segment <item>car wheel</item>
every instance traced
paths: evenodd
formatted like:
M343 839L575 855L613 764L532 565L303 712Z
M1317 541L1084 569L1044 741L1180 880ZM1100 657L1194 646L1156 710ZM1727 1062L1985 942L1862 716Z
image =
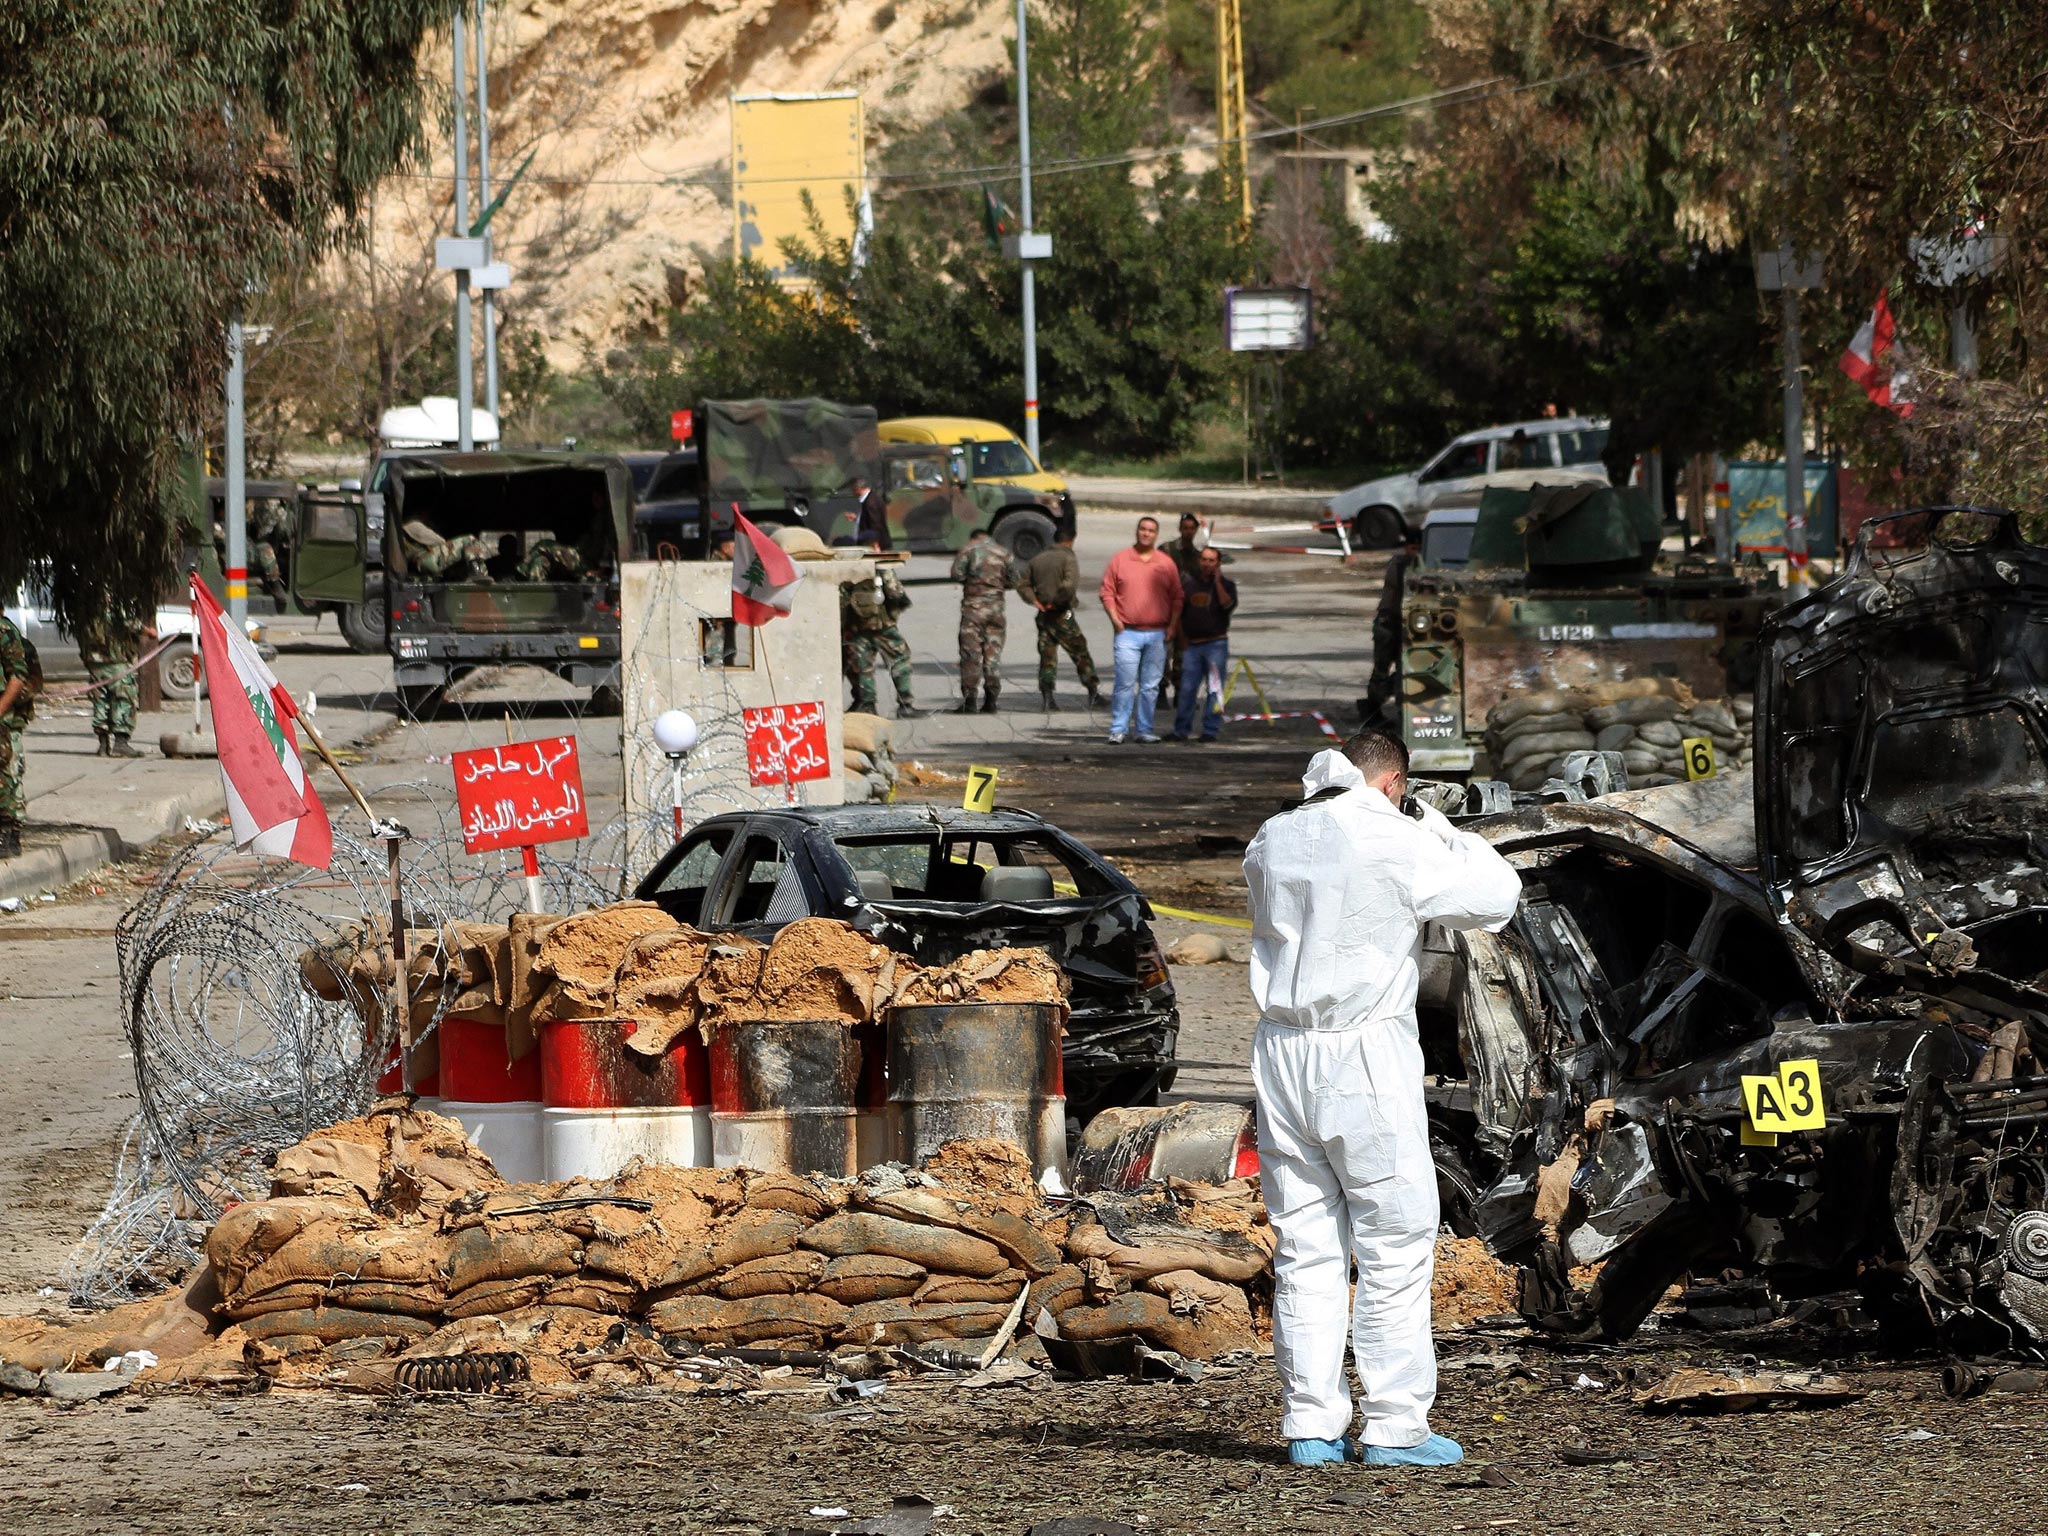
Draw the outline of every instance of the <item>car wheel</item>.
M1375 550L1396 548L1402 544L1406 535L1406 521L1398 510L1389 506L1380 505L1365 508L1352 520L1351 541L1354 548Z
M614 686L600 686L593 689L589 700L588 713L593 716L620 716L623 712L623 700L621 690Z
M993 538L1005 547L1016 561L1027 562L1051 546L1056 532L1052 518L1041 511L1029 510L1009 513L993 529Z
M337 612L339 630L350 650L359 654L377 654L385 650L386 632L384 608L384 582L381 574L372 574L366 578L364 600L359 603L342 605Z
M203 666L200 658L188 644L180 641L164 652L157 662L161 692L166 699L188 700L205 696L206 690Z

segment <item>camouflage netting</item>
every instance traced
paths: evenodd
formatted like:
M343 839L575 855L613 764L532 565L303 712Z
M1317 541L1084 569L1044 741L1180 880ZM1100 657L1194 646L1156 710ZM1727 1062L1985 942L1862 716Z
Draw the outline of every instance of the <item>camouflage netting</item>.
M925 968L834 919L806 918L784 927L768 946L738 934L707 934L679 924L651 903L626 900L568 917L518 913L508 925L462 923L408 931L407 966L415 1032L447 1018L504 1026L510 1060L528 1054L539 1026L558 1019L621 1018L637 1023L628 1048L657 1057L689 1028L709 1036L738 1021L841 1019L850 1026L877 1021L892 1005L955 1002L1064 1004L1065 974L1042 950L977 950L946 966ZM351 927L330 943L302 953L298 969L308 991L327 1001L348 1001L374 1026L385 1009L393 963L385 929Z
M951 1143L917 1172L891 1165L854 1180L635 1164L612 1180L507 1185L454 1121L393 1102L301 1141L278 1157L272 1197L231 1208L205 1238L206 1269L189 1288L67 1330L28 1320L0 1324L0 1362L56 1370L119 1344L157 1354L142 1383L216 1384L259 1373L349 1385L363 1363L509 1349L525 1356L532 1381L559 1384L670 1381L676 1356L729 1347L868 1352L938 1342L1045 1336L1082 1343L1131 1338L1199 1360L1258 1345L1255 1319L1269 1313L1272 1232L1253 1185L1188 1186L1055 1207L1039 1193L1024 1154L998 1142Z
M1516 695L1495 706L1487 715L1487 744L1495 775L1516 790L1534 790L1567 772L1566 761L1571 754L1593 751L1619 753L1630 787L1656 787L1687 779L1681 744L1686 738L1703 737L1713 742L1717 768L1748 766L1752 753L1753 699L1743 695L1723 701L1697 701L1685 685L1673 679L1645 678L1578 689L1557 689Z

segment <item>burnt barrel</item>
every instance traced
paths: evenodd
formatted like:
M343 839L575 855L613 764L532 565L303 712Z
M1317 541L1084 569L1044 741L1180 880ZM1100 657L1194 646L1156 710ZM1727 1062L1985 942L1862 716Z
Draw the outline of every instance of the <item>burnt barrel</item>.
M710 1042L712 1165L848 1178L860 1171L859 1111L863 1051L857 1033L842 1019L818 1020L747 1020L721 1025Z
M1010 1142L1029 1154L1035 1175L1050 1188L1063 1188L1066 1170L1065 1113L1061 1052L1064 1010L1057 1004L959 1003L897 1006L887 1016L889 1097L897 1112L898 1157L913 1164L951 1140L988 1138Z

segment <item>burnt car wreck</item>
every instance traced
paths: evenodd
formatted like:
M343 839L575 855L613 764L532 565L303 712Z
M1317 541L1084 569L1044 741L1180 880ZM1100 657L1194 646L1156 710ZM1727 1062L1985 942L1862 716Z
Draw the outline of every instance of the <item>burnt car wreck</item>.
M1985 1346L2048 1353L2048 715L2048 550L2026 542L2009 512L1942 507L1870 524L1837 581L1777 613L1765 629L1753 796L1750 775L1526 809L1472 821L1524 875L1521 911L1502 934L1431 935L1420 1012L1446 1217L1521 1268L1521 1312L1539 1328L1591 1339L1627 1336L1680 1277L1737 1274L1764 1310L1903 1326ZM1747 1122L1741 1080L1802 1059L1819 1063L1825 1129L1764 1138ZM1596 1263L1597 1279L1579 1286L1572 1271Z

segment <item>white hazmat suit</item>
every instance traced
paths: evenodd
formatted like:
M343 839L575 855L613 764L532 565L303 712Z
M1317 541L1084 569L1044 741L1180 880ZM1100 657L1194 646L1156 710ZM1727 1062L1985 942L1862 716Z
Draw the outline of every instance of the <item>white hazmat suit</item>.
M1354 1413L1344 1368L1350 1259L1356 1257L1358 1277L1348 1330L1362 1387L1363 1444L1406 1448L1425 1441L1436 1385L1430 1299L1439 1204L1429 1146L1415 1010L1423 924L1500 929L1513 914L1522 887L1514 871L1489 844L1424 806L1418 819L1400 811L1338 750L1323 750L1311 761L1303 792L1342 791L1268 819L1250 845L1244 863L1254 930L1249 984L1262 1013L1252 1050L1263 1192L1277 1234L1275 1352L1284 1392L1283 1438L1337 1440L1348 1433Z

